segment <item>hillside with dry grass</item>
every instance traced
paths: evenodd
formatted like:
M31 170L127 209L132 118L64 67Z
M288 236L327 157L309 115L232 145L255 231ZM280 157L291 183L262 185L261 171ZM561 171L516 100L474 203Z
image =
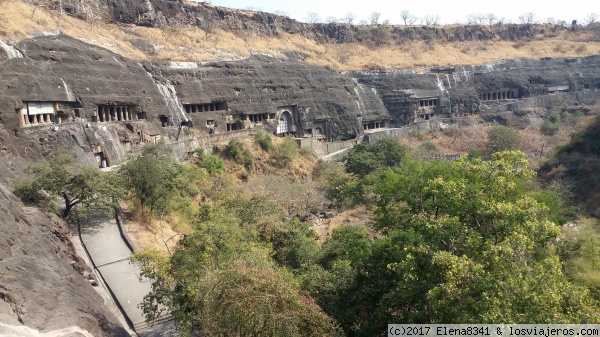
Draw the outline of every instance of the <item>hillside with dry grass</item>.
M457 31L466 28L449 26L434 30L414 29L421 38L405 38L407 28L389 26L389 38L384 41L370 39L371 34L377 34L378 26L344 28L357 36L346 36L343 43L309 33L291 33L281 29L276 35L250 34L242 30L222 29L217 25L206 27L187 25L152 27L120 23L98 15L93 19L83 20L42 6L7 0L0 2L0 40L14 42L35 35L63 33L105 48L129 58L140 61L157 60L202 62L245 58L255 53L267 54L277 58L297 57L310 63L338 71L381 69L417 69L436 66L449 66L461 64L479 64L516 58L573 57L600 53L599 31L593 27L586 29L559 29L542 25L529 29L524 37L515 41L505 38L498 32L489 32L483 40L458 38ZM437 32L435 38L428 36L429 32ZM486 31L486 27L476 27L478 31ZM507 31L513 31L514 27L506 27ZM326 27L320 27L324 32Z

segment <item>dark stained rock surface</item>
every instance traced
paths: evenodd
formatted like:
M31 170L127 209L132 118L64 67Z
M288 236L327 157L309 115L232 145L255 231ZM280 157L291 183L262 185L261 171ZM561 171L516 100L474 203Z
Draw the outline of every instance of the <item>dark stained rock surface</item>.
M131 105L137 107L136 112L148 112L148 118L155 118L158 113L167 113L163 98L149 75L141 65L102 48L97 47L63 35L39 37L25 40L18 44L18 48L23 51L25 58L15 58L5 61L0 69L0 117L6 125L13 126L5 116L21 106L23 101L71 101L82 107L85 114L81 116L91 118L98 104Z
M498 110L498 105L505 105L511 103L505 99L484 100L481 96L485 93L496 94L511 91L516 95L511 100L516 103L517 108L510 106L502 107L507 110L516 109L514 113L519 113L518 106L525 106L529 109L534 108L546 109L556 105L558 101L556 95L562 95L565 102L575 102L592 103L599 98L598 91L600 87L600 56L594 55L589 57L573 58L520 59L475 66L459 66L440 69L432 68L429 72L418 74L410 71L378 72L357 72L349 74L359 79L359 83L377 88L387 108L397 125L409 124L413 121L414 107L409 107L420 98L435 95L451 101L451 114L447 117L475 113L490 113ZM527 103L518 104L521 99L528 99ZM560 87L562 91L552 92Z
M283 107L293 107L297 110L303 130L313 129L316 124L326 120L331 127L331 139L347 139L354 138L362 134L362 120L389 120L389 115L375 91L357 83L352 78L335 73L326 69L295 61L287 61L264 57L255 57L244 61L211 63L203 65L191 64L192 69L174 69L161 66L161 74L174 83L183 104L218 102L226 102L229 115L236 116L243 114L272 113Z
M41 331L51 331L69 327L78 327L96 336L129 336L116 319L103 304L102 299L83 276L90 273L82 259L77 256L69 239L69 231L65 224L55 216L45 214L34 207L25 207L10 191L10 176L19 175L19 158L14 163L12 154L4 152L0 155L0 171L2 175L0 186L0 322L14 326L24 325L30 328ZM3 329L0 325L0 335Z
M173 84L182 103L227 102L228 112L219 118L230 116L238 120L240 114L263 113L276 113L278 107L289 106L298 110L300 124L306 129L311 129L313 120L328 120L331 139L345 139L357 137L362 131L362 120L385 120L389 117L381 101L374 91L356 83L352 78L298 61L285 61L268 57L252 57L246 60L205 64L194 64L194 69L173 69L170 64L139 64L106 50L63 35L31 38L16 45L26 57L5 60L0 69L0 120L7 127L14 129L19 127L18 117L15 112L27 101L67 102L81 108L80 116L94 122L99 105L132 106L136 114L142 113L147 121L156 125L162 125L161 118L168 118L171 126L186 118L180 117L181 111L169 106L155 82L164 87Z

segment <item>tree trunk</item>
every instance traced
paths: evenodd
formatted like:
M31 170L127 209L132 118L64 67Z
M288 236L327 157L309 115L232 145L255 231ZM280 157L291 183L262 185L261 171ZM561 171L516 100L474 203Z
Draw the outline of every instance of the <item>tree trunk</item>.
M62 215L63 219L68 217L74 205L66 203L65 205L66 205Z
M62 214L62 219L67 218L74 207L78 204L80 200L78 199L71 199L67 193L63 191L62 195L65 203L65 208Z

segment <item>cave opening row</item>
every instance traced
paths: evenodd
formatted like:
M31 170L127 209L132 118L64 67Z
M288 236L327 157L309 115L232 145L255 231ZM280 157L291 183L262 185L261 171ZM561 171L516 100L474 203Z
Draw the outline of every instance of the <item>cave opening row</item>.
M438 104L438 99L427 99L425 100L419 100L419 105L420 107L437 106Z
M227 106L225 102L217 102L215 103L211 103L189 104L183 104L186 113L193 113L211 111L218 111L227 110Z
M143 114L134 114L131 106L124 106L102 105L98 105L98 114L95 119L100 122L117 121L129 121L134 119L143 119Z
M254 123L262 122L264 120L275 119L275 113L270 113L272 114L266 113L262 113L264 114L242 114L241 117L242 120L249 120Z
M481 100L485 101L494 100L513 99L518 97L515 95L515 91L501 91L499 92L494 92L482 93L481 96Z
M373 122L367 122L363 123L363 129L365 130L378 129L386 127L384 122L375 121Z

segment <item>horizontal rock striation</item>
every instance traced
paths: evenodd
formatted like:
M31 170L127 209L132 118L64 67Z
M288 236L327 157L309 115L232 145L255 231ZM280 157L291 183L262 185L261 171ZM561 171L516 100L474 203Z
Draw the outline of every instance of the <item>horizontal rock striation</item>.
M579 102L593 105L600 97L600 55L578 58L570 58L520 59L475 66L461 66L441 68L432 68L423 73L393 71L395 72L355 72L349 74L359 79L359 83L377 88L396 125L404 125L416 122L423 116L436 112L438 116L449 117L463 116L475 113L495 113L503 111L521 114L523 109L550 109L558 104ZM427 106L423 107L419 102L436 96L440 103L429 112Z

